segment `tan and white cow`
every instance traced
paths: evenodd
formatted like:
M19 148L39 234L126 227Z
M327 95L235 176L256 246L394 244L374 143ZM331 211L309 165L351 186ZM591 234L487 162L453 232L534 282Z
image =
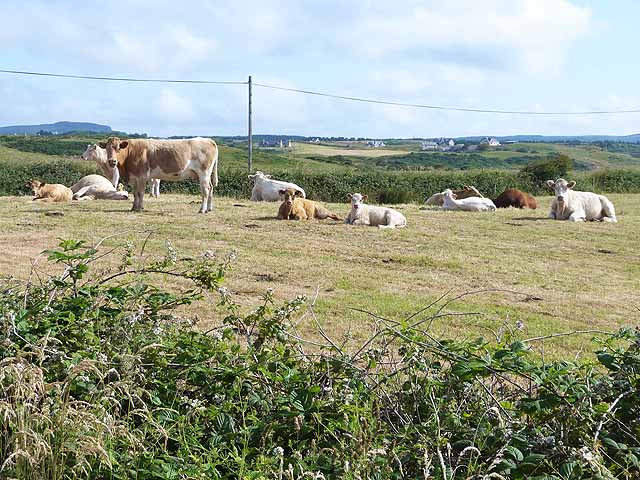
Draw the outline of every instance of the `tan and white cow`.
M101 171L103 176L111 181L113 187L117 189L120 176L118 168L109 166L106 149L103 148L96 144L88 144L85 150L81 156L82 160L95 162L98 167ZM151 193L152 197L160 198L160 180L155 178L151 180Z
M145 185L151 178L155 178L169 181L177 181L193 177L199 181L202 197L202 201L199 213L206 213L212 210L213 196L213 187L218 185L217 165L218 161L218 148L216 142L210 139L197 137L191 139L175 140L138 139L122 140L117 137L109 137L106 142L100 143L101 147L106 149L108 162L113 167L117 167L124 182L131 184L134 190L134 200L132 211L142 211Z

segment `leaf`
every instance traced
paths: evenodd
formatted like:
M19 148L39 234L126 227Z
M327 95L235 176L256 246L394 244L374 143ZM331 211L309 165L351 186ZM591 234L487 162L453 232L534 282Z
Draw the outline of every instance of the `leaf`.
M520 462L523 460L524 456L522 452L517 448L513 446L509 446L505 449L516 461Z

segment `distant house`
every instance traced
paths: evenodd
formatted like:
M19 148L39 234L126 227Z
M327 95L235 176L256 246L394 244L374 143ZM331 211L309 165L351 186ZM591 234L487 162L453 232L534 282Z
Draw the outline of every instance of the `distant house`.
M313 139L315 140L310 140L310 143L320 143L320 139L318 138Z
M488 145L492 147L499 146L501 145L497 138L493 137L486 137L480 141L480 145L484 145L484 144Z
M278 148L282 149L287 148L292 148L292 140L285 140L281 139L277 140L271 140L263 139L260 143L260 147L271 148Z
M421 144L421 150L425 151L432 150L437 150L439 147L437 143L433 141L422 141Z
M381 148L386 146L384 142L380 140L371 140L373 141L368 141L366 144L367 147L374 148Z

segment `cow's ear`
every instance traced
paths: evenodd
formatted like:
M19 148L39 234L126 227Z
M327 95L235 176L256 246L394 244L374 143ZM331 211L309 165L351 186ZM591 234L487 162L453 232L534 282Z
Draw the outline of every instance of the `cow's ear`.
M121 149L127 148L128 144L128 142L126 141L122 141L119 146L120 150Z
M300 197L302 197L302 192L298 190L296 190L295 195L295 196Z
M250 179L252 179L256 177L256 175L249 174L247 177Z
M97 144L101 147L99 148L105 149L107 144L105 143L107 142L99 142L99 144Z
M347 196L350 200L352 198L352 194L350 193L348 193Z
M286 191L285 189L280 189L279 192L280 195L285 195Z
M567 184L567 186L570 190L571 189L576 185L576 182L574 181L572 181Z
M362 196L362 201L364 201L368 199L368 194L367 196L366 194Z
M555 182L552 180L547 180L546 184L549 189L554 189L555 185Z

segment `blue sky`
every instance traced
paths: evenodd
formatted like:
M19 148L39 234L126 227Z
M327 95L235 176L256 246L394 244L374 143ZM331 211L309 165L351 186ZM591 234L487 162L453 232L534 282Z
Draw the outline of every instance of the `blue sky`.
M0 4L1 69L44 71L70 74L244 81L251 74L255 81L282 86L402 102L514 110L600 110L640 108L637 20L640 16L640 2L633 0L489 0L303 1L283 0L211 1L115 0L101 3L70 0L30 1L3 0ZM51 122L61 120L90 121L107 124L115 129L159 135L223 135L246 134L246 86L218 86L104 83L0 74L0 125ZM388 137L532 134L640 134L640 114L567 117L529 117L433 111L354 103L254 87L254 133Z

